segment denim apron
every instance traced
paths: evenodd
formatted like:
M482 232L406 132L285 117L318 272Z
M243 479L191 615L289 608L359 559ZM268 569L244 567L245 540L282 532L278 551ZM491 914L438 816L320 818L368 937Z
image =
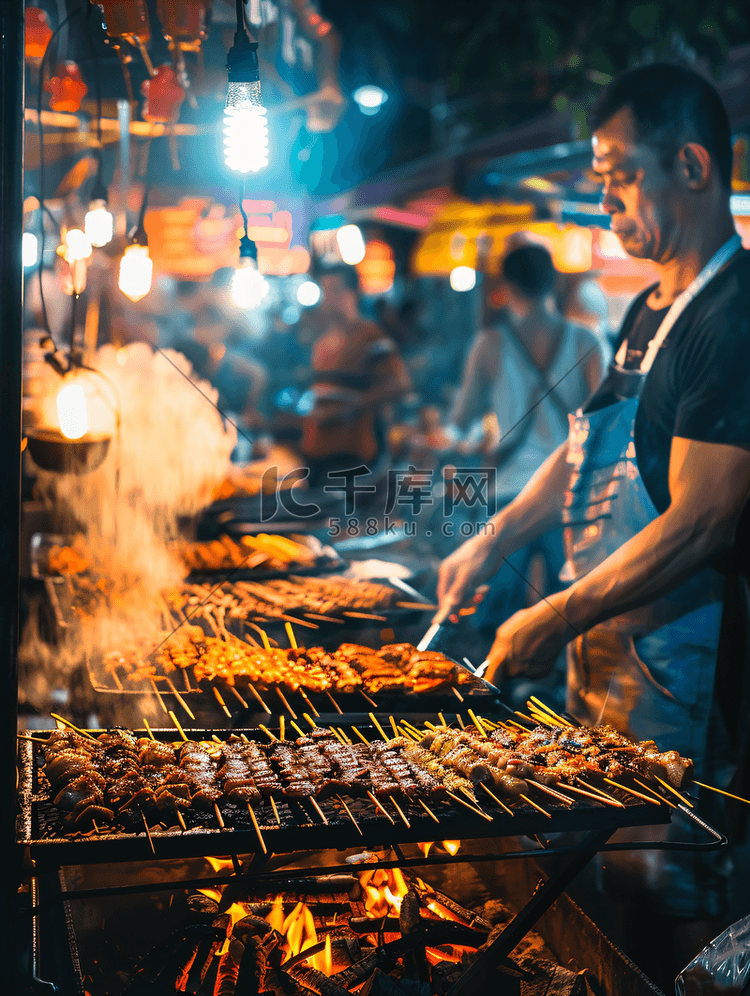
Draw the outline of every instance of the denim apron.
M694 760L696 776L701 781L713 764L709 740L724 584L721 574L707 566L667 595L643 607L610 619L577 637L568 647L568 710L586 725L606 723L637 740L654 739L662 750L673 749ZM617 402L596 412L571 414L568 457L571 475L564 502L563 535L566 561L560 576L568 584L586 575L659 516L639 472L634 441L634 422L645 380L654 360L679 314L741 246L738 237L728 241L682 295L675 301L645 353L639 370L623 369L628 343L624 341L610 369ZM646 851L608 855L606 864L612 871L627 865L627 875L639 875L640 882L672 903L669 912L691 916L707 872L696 872L694 855Z

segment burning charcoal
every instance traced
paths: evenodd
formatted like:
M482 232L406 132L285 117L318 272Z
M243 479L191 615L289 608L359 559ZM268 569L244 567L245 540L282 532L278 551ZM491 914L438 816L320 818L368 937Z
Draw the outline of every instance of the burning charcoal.
M217 915L219 911L219 904L214 900L202 894L197 894L189 897L187 901L188 910L191 918L203 922L211 922Z
M487 906L498 907L504 912L504 921L510 918L510 915L500 903L493 900L486 904L482 915L464 907L449 896L439 891L430 889L422 895L423 904L428 905L431 901L439 904L455 915L466 921L470 925L476 929L490 931L493 922L485 913Z
M332 976L332 980L346 989L350 989L368 978L378 967L387 970L392 969L398 959L410 947L402 938L375 949L365 957L347 969Z
M377 918L367 917L352 917L349 921L349 928L354 934L365 935L381 932L388 933L400 933L401 931L399 919L396 917L386 916Z
M491 924L502 924L506 923L512 918L513 914L503 902L493 899L485 903L482 909L482 915L485 920ZM439 902L444 903L443 897L440 897Z
M462 965L454 962L442 961L432 967L431 973L434 990L437 996L445 996L452 987L459 979L465 970Z
M154 947L143 960L134 975L126 992L139 993L159 980L174 989L180 979L186 979L202 951L208 953L223 942L226 935L210 926L202 924L192 924L175 931ZM204 956L204 965L208 959Z
M335 971L341 971L362 959L362 951L357 937L346 937L339 937L332 940L331 948L332 956L332 966Z
M348 992L335 982L333 978L329 978L314 968L304 968L300 966L294 966L289 970L289 974L304 987L321 996L349 996Z
M416 889L411 887L403 899L399 916L399 928L402 935L406 936L418 929L422 921L420 914L420 897Z

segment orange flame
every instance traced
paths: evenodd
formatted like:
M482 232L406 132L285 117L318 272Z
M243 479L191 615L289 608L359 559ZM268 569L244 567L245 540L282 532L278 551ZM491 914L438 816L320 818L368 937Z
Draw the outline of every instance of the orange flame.
M460 848L461 844L461 840L443 840L442 844L446 851L452 856L456 854Z
M418 843L418 847L426 858L429 854L433 842L427 842L425 843Z
M365 909L376 917L390 914L398 916L400 912L402 901L408 890L408 886L401 871L397 869L388 870L384 869L378 869L374 871L363 872L360 877L360 883L365 893Z

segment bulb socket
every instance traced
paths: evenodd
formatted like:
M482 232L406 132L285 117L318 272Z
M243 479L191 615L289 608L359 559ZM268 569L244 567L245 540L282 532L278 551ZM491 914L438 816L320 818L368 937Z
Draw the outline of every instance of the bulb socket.
M257 264L258 253L256 243L247 236L242 236L240 240L240 251L239 256L240 260L245 260L250 259Z
M236 32L233 47L228 51L226 67L229 83L248 83L259 82L260 78L257 52L258 42L250 42L244 30Z

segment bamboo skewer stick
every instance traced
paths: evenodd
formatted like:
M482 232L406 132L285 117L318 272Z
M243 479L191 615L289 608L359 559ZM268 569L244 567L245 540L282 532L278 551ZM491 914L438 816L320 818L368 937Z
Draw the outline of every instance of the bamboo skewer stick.
M22 734L18 733L16 738L20 739L40 743L47 744L49 740L26 734Z
M277 694L281 700L286 710L292 717L295 721L298 717L297 714L292 708L279 688L278 687L275 689Z
M327 622L331 622L342 625L345 625L345 621L334 616L308 612L304 612L303 614L305 618Z
M261 706L264 711L269 715L272 715L272 711L257 691L252 683L248 682L248 686L251 693L255 698Z
M367 793L368 797L372 800L376 807L378 809L382 812L391 823L391 824L396 825L393 819L388 812L382 805L377 798L372 792L368 790Z
M179 809L176 809L176 816L179 823L183 831L188 830L183 817Z
M249 708L248 704L244 698L240 694L235 687L235 686L231 684L227 686L231 694L233 694L237 699L242 707L247 710Z
M282 714L279 719L279 739L284 742L285 739L285 718Z
M143 720L144 726L148 734L148 735L152 741L155 741L156 739L147 720L144 716Z
M434 821L439 824L440 822L438 817L434 813L426 804L421 798L418 800L421 806Z
M148 840L152 854L156 855L155 854L155 849L153 841L149 827L143 810L139 810L141 815L145 830Z
M377 621L386 622L387 620L387 616L348 610L344 610L341 614L347 617Z
M694 807L693 803L686 798L668 783L655 774L653 776L657 782L658 782L665 788L677 797L681 801L690 808L693 809Z
M330 727L329 730L334 736L342 745L346 745L346 742L338 731L334 727Z
M70 721L55 713L50 713L51 717L58 722L68 727L80 735L92 740L97 739L86 731L79 728Z
M276 803L274 798L270 795L270 801L273 812L278 826L281 826L281 822Z
M527 779L527 783L551 797L569 806L574 804L570 798L546 785L544 783L535 781L531 779Z
M478 808L476 808L457 795L450 791L446 791L446 794L460 804L469 809L476 814L487 820L492 821L492 817L482 811Z
M464 698L459 691L455 686L451 686L451 691L460 702L464 703Z
M478 801L473 793L469 792L466 788L462 787L458 790L472 803L475 804L478 810L491 819L495 819L489 814L485 813Z
M159 703L164 713L168 714L168 710L165 704L153 678L150 678L149 681L151 685L153 691L156 696Z
M310 699L304 690L301 687L299 690L300 695L308 706L310 710L315 716L319 718L320 714L319 713Z
M226 705L225 701L216 687L212 685L212 691L220 706L228 718L232 719L232 714Z
M308 713L303 713L303 717L308 724L310 725L312 729L317 729L317 723L313 719Z
M325 825L328 825L329 822L326 816L313 796L309 796L309 800L312 805L316 810L321 817Z
M480 733L483 738L487 740L487 734L482 725L474 713L472 709L468 708L468 713L477 729Z
M267 735L272 742L277 741L278 738L263 724L259 724L259 728Z
M327 689L325 693L337 712L343 716L343 712L331 694Z
M263 644L265 651L271 651L271 645L266 631L259 627L259 631Z
M614 803L621 808L625 808L624 804L622 803L609 793L593 785L582 778L578 778L577 781L592 791L611 803Z
M425 603L401 601L396 601L396 606L400 608L425 610L423 611L436 610L438 606L429 603Z
M525 794L520 794L520 798L526 802L544 815L551 819L551 814L542 807L535 802Z
M388 717L394 734L394 738L400 736L399 730L394 717L392 715Z
M705 789L710 790L746 804L750 805L750 800L744 798L721 789L693 780L693 784Z
M305 737L306 735L302 729L298 726L296 722L292 721L289 723L293 727L300 737Z
M438 717L440 720L442 725L447 728L449 726L448 725L442 712L438 712Z
M123 691L124 687L118 675L115 667L110 669L110 673L116 686L119 691Z
M219 808L218 803L214 802L214 809L217 820L221 829L225 829L225 824L221 812Z
M373 724L376 728L380 734L384 741L389 742L390 738L386 734L383 728L375 716L371 711L368 715Z
M247 806L255 829L258 840L264 853L269 854L262 834L258 823L256 815L250 803L247 801Z
M411 826L407 818L396 801L391 794L388 799L391 801L407 828L410 828Z
M356 727L352 726L351 728L353 731L364 743L369 745L370 742L366 738Z
M457 713L457 720L461 729L465 731L465 724L463 719L461 715Z
M515 815L512 809L499 799L485 784L480 782L479 783L484 790L496 803L512 817Z
M574 794L587 797L602 804L619 806L620 804L615 800L611 800L606 797L590 792L584 790L576 786L565 783L565 790Z
M344 808L347 814L357 830L360 835L363 835L360 827L357 821L351 812L349 808L343 798L339 795L335 798L337 798Z
M603 778L606 783L627 793L650 803L654 803L655 799L633 789L619 783L608 778Z
M171 679L167 677L166 680L170 690L178 702L193 722L195 722L195 716L192 711L176 688Z
M170 710L168 714L183 740L187 742L188 738L180 724L174 712Z
M665 804L675 809L679 808L674 803L657 793L642 781L636 777L634 777L634 781L642 788L651 794L655 800L662 804Z
M544 711L548 713L561 724L572 728L573 724L566 720L535 696L531 696L530 701L534 703Z
M359 693L373 708L377 708L377 703L370 697L361 689L356 689Z
M290 645L292 649L297 650L298 646L296 638L291 623L287 621L285 624L285 628Z

